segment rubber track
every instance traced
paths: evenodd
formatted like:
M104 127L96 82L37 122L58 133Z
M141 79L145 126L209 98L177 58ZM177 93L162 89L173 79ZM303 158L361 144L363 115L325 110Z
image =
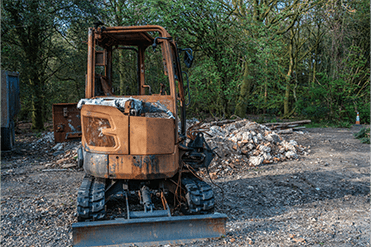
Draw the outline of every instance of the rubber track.
M105 179L97 178L87 175L86 174L79 189L77 199L77 211L78 221L97 220L103 219L105 216Z
M186 197L188 204L188 210L190 214L204 214L213 212L214 208L214 197L212 189L210 185L205 182L200 180L195 177L182 177L182 183L186 189Z

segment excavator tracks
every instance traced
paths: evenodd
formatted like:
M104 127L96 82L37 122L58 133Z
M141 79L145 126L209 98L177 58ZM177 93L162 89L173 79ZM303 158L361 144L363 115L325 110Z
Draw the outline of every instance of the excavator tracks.
M203 181L195 177L182 177L182 183L186 190L186 194L185 196L187 200L188 208L186 213L191 214L206 214L214 212L214 197L212 189L210 185Z
M184 193L182 193L187 205L183 205L185 210L185 215L174 216L140 217L127 219L118 217L119 218L108 220L99 220L105 218L105 179L96 178L86 175L79 190L77 204L78 222L72 225L73 241L73 246L110 246L114 243L115 246L122 246L131 245L135 243L141 246L165 244L182 244L193 241L197 239L216 238L225 235L225 228L227 216L223 214L213 213L214 209L214 197L211 186L199 179L190 175L184 176L181 180Z
M86 174L79 189L77 199L77 213L79 222L84 221L95 220L99 220L104 219L105 215L105 179L99 178L95 178Z

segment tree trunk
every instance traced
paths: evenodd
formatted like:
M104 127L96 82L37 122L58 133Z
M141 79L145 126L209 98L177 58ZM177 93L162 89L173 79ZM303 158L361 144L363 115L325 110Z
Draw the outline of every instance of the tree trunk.
M247 106L248 101L251 88L251 81L249 78L249 72L248 63L246 60L244 63L244 70L243 79L240 91L240 95L236 108L236 115L242 118L244 118L246 114Z
M293 44L294 33L293 32L291 28L290 33L291 31L291 37L289 45L289 51L288 51L290 58L288 71L286 75L286 85L284 101L284 117L289 117L290 111L289 107L290 91L290 86L291 76L294 64Z
M38 77L34 77L37 75L35 75L31 77L33 88L32 86L33 91L32 104L32 129L42 131L40 130L44 130L45 114L44 108L45 108L44 100L43 87L43 82Z

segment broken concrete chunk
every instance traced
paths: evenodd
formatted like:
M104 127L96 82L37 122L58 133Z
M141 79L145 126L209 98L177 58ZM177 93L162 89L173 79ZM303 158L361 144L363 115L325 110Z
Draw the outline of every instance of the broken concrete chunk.
M251 151L254 147L255 146L251 143L250 143L246 145Z
M246 141L250 140L252 136L251 136L250 132L246 131L248 132L244 132L242 136L242 140L246 140Z
M241 141L242 139L242 133L237 133L237 136L236 134L237 141Z
M290 144L294 146L297 146L298 144L296 141L292 140L290 140L289 143Z
M253 156L251 157L250 157L249 161L251 164L251 165L255 166L259 166L261 163L262 165L263 159L264 161L263 157L257 156Z
M294 159L298 158L298 156L295 152L291 151L289 151L285 153L286 158L296 158Z
M265 136L265 137L267 141L272 142L275 144L280 143L281 141L280 137L276 134L274 133L272 133Z
M280 144L286 149L284 150L291 151L296 151L295 146L294 146L286 141L284 141Z
M59 143L55 145L52 149L53 150L59 151L63 148L63 144L61 143Z
M257 134L257 138L259 141L263 140L263 137L261 133L259 133Z
M259 148L259 150L265 152L269 153L271 150L271 148L267 146L263 145L260 145Z
M262 155L265 161L266 160L271 160L272 158L271 154L269 152L265 153L265 151Z

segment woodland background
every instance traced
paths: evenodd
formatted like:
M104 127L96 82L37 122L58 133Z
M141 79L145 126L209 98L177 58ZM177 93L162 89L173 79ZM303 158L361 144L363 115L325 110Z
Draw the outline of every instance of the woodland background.
M31 121L35 130L44 129L44 123L52 118L52 103L76 102L84 96L87 50L87 29L100 19L106 26L156 24L164 26L177 42L179 47L193 48L195 60L192 68L188 69L192 101L187 110L188 118L228 118L234 115L242 117L254 115L273 118L304 118L319 122L335 123L340 126L355 122L357 110L360 114L362 123L370 123L370 4L368 0L196 0L121 0L3 0L1 12L1 69L20 72L22 110L17 120ZM128 88L125 83L132 81L134 76L118 65L117 88L124 94ZM123 52L114 57L118 64L135 64L134 57L127 52Z

